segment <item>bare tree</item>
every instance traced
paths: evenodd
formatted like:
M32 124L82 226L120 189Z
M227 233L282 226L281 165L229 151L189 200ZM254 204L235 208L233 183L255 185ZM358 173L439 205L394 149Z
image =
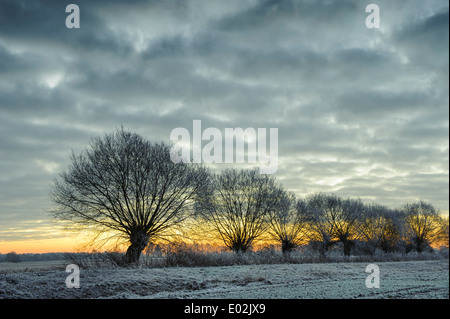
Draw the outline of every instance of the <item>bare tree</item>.
M91 139L90 147L79 155L72 154L70 167L55 180L50 196L56 207L51 212L55 219L64 221L69 228L82 229L89 227L100 233L111 232L118 234L130 243L126 253L126 261L130 263L138 261L141 253L149 241L159 236L175 225L179 225L188 215L189 209L208 177L208 171L201 166L183 163L175 164L170 159L170 146L163 143L152 143L137 134L126 131L122 128L111 134Z
M278 208L279 203L283 190L273 176L260 174L257 169L247 170L243 170L227 169L220 173L215 175L208 191L203 194L203 198L198 204L196 209L198 216L206 222L210 223L228 248L236 252L244 252L267 230L269 213Z
M334 218L335 225L334 230L336 236L343 245L344 247L344 255L349 256L354 245L354 240L358 239L359 234L357 230L358 224L366 208L363 202L359 199L347 199L342 201L342 205L341 209L336 211Z
M317 247L321 255L325 255L325 254L337 240L333 238L334 230L335 226L331 216L335 210L334 206L340 205L341 199L336 196L330 196L322 193L310 195L306 200L307 208L304 212L308 225L309 231L308 233L311 244Z
M444 216L446 217L442 217L439 229L439 234L437 240L438 244L440 245L448 248L449 246L449 216Z
M401 238L402 227L401 220L401 213L397 210L391 209L385 206L373 203L368 205L363 211L358 224L358 229L360 236L360 238L366 242L366 248L372 255L377 247L385 252L391 252L395 250L397 245Z
M8 262L18 263L22 261L21 258L16 252L13 251L6 254L6 256L5 261Z
M287 253L306 242L307 234L306 221L307 223L305 211L307 209L307 205L305 201L301 200L297 202L294 194L285 192L281 195L278 208L271 211L269 220L270 224L269 232L272 237L281 243L282 251L283 253Z
M421 201L414 203L409 203L404 205L403 209L405 216L405 234L407 242L415 249L419 252L422 252L425 248L430 246L438 237L441 229L442 221L438 211L430 204L423 201Z
M311 240L320 244L319 250L323 255L335 242L341 242L344 247L344 254L348 256L351 250L354 245L353 241L358 238L357 225L359 219L364 209L364 205L360 200L350 199L344 200L337 196L332 194L329 195L320 193L307 197L307 204L308 208L306 211L308 224L311 230Z

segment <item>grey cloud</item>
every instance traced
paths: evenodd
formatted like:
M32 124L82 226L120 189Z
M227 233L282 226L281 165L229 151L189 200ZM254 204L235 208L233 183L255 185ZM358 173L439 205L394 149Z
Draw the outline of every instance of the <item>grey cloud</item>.
M443 53L449 51L449 12L447 7L447 10L435 14L423 20L416 21L411 25L399 32L395 36L398 41L400 46L404 48L411 59L411 63L414 65L432 67L439 69L446 65L448 70L448 60Z

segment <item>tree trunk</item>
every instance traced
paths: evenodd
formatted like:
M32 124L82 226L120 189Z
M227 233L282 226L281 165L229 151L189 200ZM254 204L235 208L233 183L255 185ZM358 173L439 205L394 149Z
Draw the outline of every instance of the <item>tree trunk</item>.
M125 258L127 263L129 264L138 262L140 258L140 256L142 252L148 244L149 236L148 234L141 230L134 230L136 231L132 231L130 235L130 239L131 245L128 247Z
M235 238L232 242L230 246L228 246L233 252L238 253L244 253L250 248L253 241L252 239L240 238Z
M416 249L418 253L422 253L423 251L424 246L424 242L425 242L422 237L418 236L416 236L415 241L415 243Z
M350 256L351 251L351 247L350 242L346 240L346 241L343 242L344 246L344 255L346 256Z
M346 238L344 239L342 239L341 242L343 243L344 249L344 255L346 256L350 256L352 247L353 247L354 243Z
M233 252L238 253L242 253L246 252L249 247L245 244L241 242L236 242L238 243L234 243L231 248Z
M290 241L288 240L286 240L282 242L282 253L285 254L286 254L290 252L297 247L296 246L296 245Z

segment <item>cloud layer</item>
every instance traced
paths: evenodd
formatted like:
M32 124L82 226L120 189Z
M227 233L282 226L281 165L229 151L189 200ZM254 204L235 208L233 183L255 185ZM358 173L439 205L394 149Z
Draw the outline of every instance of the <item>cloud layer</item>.
M169 140L171 130L177 127L192 128L193 119L201 119L203 127L279 128L279 166L277 177L300 197L313 192L322 191L374 201L396 207L406 202L421 199L429 201L443 211L448 211L449 63L449 20L448 3L439 0L377 1L381 12L381 29L365 28L366 7L371 1L300 0L276 1L100 1L77 1L81 15L81 29L67 29L65 8L70 1L24 1L0 0L0 240L9 240L17 228L28 229L32 220L48 226L43 210L51 205L47 196L51 182L68 164L68 157L72 149L76 152L87 146L91 137L109 132L121 125L154 140Z

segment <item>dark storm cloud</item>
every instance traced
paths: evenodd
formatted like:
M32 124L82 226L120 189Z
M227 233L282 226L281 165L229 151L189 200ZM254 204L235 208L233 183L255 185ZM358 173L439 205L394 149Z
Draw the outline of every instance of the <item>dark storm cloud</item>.
M110 132L121 125L154 140L168 140L171 130L177 127L192 129L192 119L202 119L202 128L217 127L223 131L227 127L279 128L279 162L277 175L287 188L301 196L318 191L332 191L342 195L398 206L409 200L426 199L444 211L448 208L448 142L448 4L441 1L377 1L381 11L381 29L367 29L365 7L371 1L335 1L331 0L249 1L77 1L81 12L81 29L67 29L65 7L72 1L22 1L0 0L0 213L3 227L25 228L24 220L48 220L42 210L50 205L47 195L50 183L67 164L71 149L77 152L87 146L91 137Z

